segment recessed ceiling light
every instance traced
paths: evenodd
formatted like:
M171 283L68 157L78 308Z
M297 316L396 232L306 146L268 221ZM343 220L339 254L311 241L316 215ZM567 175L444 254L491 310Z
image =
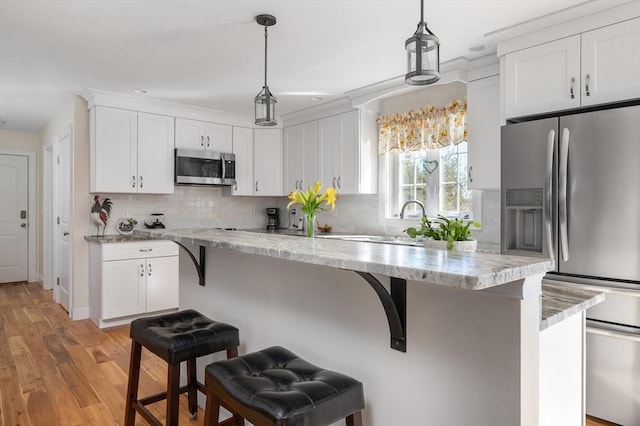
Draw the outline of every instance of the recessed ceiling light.
M477 44L473 45L468 49L472 52L480 52L486 49L487 46L484 44Z
M144 94L148 93L147 90L141 89L139 89L135 88L137 89L132 89L133 92L137 94Z
M319 96L315 96L311 97L311 100L314 101L320 101L324 100L324 98Z

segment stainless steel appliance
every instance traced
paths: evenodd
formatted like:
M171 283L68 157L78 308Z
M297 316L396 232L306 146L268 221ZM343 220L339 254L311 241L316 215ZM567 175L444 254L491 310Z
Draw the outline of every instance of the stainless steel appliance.
M226 186L235 185L235 154L229 153L212 152L200 150L175 149L175 183L180 184L209 185L222 185Z
M274 230L280 228L279 209L277 208L266 208L267 220L267 225L266 229L269 230Z
M579 113L503 126L501 159L502 173L502 216L501 251L506 254L522 254L556 258L556 269L546 277L573 285L595 287L608 293L606 301L588 311L586 374L586 409L588 414L624 425L640 425L640 190L640 105Z

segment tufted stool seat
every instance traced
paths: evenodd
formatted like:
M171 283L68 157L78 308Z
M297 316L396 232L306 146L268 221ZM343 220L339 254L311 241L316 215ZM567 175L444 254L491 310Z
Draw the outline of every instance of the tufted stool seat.
M362 424L361 411L364 407L363 384L348 376L312 365L284 348L276 346L239 357L210 364L205 368L205 387L208 391L205 418L205 426L217 425L220 403L241 417L245 418L256 426L268 425L289 426L312 426L327 425L344 418L349 426L358 426Z
M194 310L185 310L159 316L136 319L131 323L130 332L132 343L129 377L125 414L125 426L134 426L136 412L151 424L160 424L156 418L146 409L145 405L167 399L166 425L178 425L179 393L188 392L188 403L191 420L197 417L197 390L205 392L204 386L196 380L196 358L216 352L225 350L228 358L236 357L239 343L239 330L230 325L212 320ZM168 363L167 391L138 400L138 391L142 346ZM183 360L187 362L187 385L181 388L179 384L180 380L180 364Z

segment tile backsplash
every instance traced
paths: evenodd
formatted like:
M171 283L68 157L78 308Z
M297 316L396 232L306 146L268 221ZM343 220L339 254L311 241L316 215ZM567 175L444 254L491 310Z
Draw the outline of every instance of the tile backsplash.
M223 195L221 187L176 186L174 194L157 195L149 194L115 194L99 193L102 201L106 196L113 202L111 215L106 228L106 234L117 234L116 223L119 217L134 217L138 222L135 229L144 229L144 221L151 222L150 213L161 213L165 214L164 223L168 228L191 227L228 227L240 229L266 228L266 219L265 208L270 207L279 207L281 227L288 227L292 223L297 223L296 219L286 207L289 200L285 197L240 197ZM401 229L385 229L378 220L378 195L341 195L334 213L328 212L319 214L317 221L321 224L331 224L333 232L371 234L401 234ZM482 206L482 231L473 233L480 242L499 244L500 222L499 210L500 202L500 191L483 191ZM97 226L92 222L89 235L96 235ZM87 206L88 215L92 206ZM302 214L298 208L298 217Z

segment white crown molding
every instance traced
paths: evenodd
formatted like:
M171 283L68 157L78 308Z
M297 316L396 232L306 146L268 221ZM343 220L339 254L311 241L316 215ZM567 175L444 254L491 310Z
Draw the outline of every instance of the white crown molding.
M323 118L347 112L354 110L351 101L348 97L343 97L322 104L282 115L283 126L288 127Z
M560 11L486 34L486 37L497 44L497 55L501 56L508 53L570 36L640 16L640 0L593 0Z
M87 102L89 109L97 105L132 110L136 111L170 116L232 125L253 128L261 128L254 125L253 117L216 110L141 97L110 92L97 89L87 89L81 95Z

